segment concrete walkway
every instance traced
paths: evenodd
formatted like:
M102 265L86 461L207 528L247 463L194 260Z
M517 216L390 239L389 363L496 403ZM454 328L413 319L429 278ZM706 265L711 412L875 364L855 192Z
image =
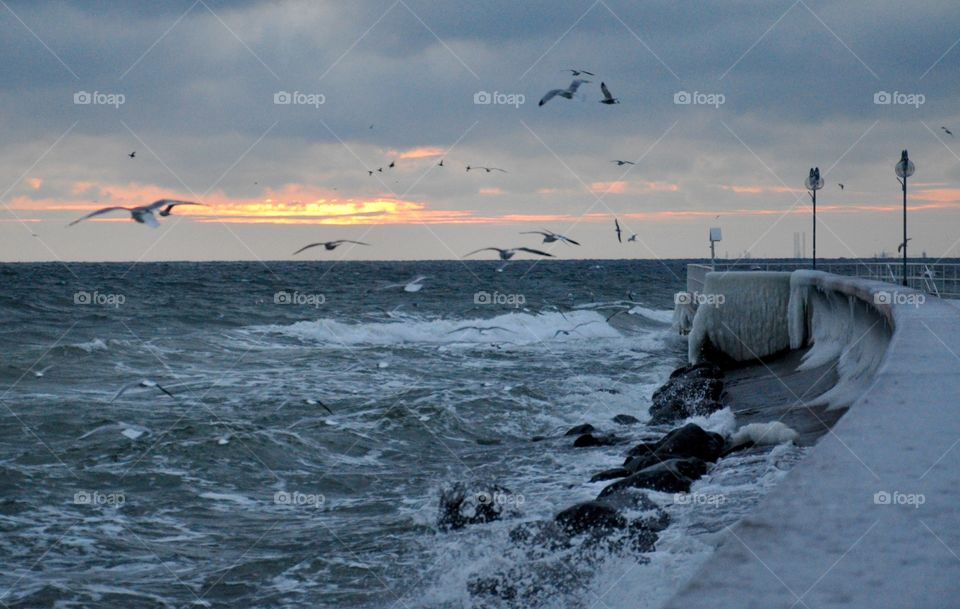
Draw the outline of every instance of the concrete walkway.
M890 609L919 608L941 609L960 606L960 309L934 298L921 305L892 305L894 334L874 382L800 464L761 502L755 513L727 531L727 538L704 568L666 606L672 609L690 609L695 607L772 609L781 607ZM866 293L876 288L876 281L856 286Z

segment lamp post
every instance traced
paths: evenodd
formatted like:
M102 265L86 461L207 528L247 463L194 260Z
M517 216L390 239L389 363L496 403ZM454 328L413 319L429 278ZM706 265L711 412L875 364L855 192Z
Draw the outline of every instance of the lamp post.
M915 171L915 166L908 156L908 151L904 149L901 155L901 160L895 165L895 171L902 186L903 198L903 240L901 244L903 256L903 261L902 265L903 269L903 286L908 286L907 265L907 248L908 244L907 229L907 180Z
M813 207L813 231L812 254L812 263L813 269L816 269L816 191L824 187L824 181L821 177L819 167L810 169L808 177L805 181L805 185L809 192L807 193L811 196Z
M711 266L715 271L715 243L722 240L722 236L721 229L717 227L713 228L710 228L709 233L710 246L711 254Z

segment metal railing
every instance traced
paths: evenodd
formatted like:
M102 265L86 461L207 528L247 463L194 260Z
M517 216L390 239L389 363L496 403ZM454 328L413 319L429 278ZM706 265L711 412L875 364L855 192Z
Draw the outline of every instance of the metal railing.
M937 296L950 299L960 299L960 263L926 262L919 261L907 263L907 283L909 287ZM903 282L903 266L900 261L890 261L849 261L817 262L817 270L837 274L881 281L901 286ZM715 271L745 271L754 270L787 271L812 268L808 262L742 260L735 263L719 262L713 266Z

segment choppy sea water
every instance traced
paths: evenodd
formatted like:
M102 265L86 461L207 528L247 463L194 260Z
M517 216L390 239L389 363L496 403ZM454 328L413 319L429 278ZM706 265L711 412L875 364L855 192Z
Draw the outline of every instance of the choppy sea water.
M629 442L619 447L574 449L563 431L585 421L638 441L669 430L641 425L624 430L609 420L622 412L645 420L650 395L684 359L687 344L669 328L673 293L683 287L684 263L647 261L517 261L504 267L495 262L301 263L19 264L0 268L0 603L9 607L304 607L489 607L468 593L468 581L533 559L513 545L507 533L520 522L549 518L567 505L593 498L604 483L586 483L594 472L619 465ZM670 494L651 494L674 518L653 552L643 557L613 551L587 566L552 557L570 576L537 596L543 606L658 606L692 574L720 537L802 453L785 447L768 454L726 459L696 485L698 501L679 503ZM439 531L436 522L440 490L458 481L490 480L510 489L511 519L452 532ZM134 386L115 399L120 388L145 378L159 383L173 398L152 387ZM734 423L723 411L703 425L727 431ZM402 287L419 274L425 276L417 292Z

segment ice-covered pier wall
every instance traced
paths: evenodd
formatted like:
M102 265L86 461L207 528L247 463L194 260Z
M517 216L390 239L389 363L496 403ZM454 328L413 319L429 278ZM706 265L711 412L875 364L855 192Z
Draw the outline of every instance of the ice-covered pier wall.
M960 476L960 310L951 303L889 284L802 270L777 278L768 273L708 274L704 291L730 296L724 304L711 310L700 304L691 339L691 356L697 356L708 343L735 358L752 351L759 355L812 344L804 365L836 361L842 394L830 398L851 402L849 410L753 512L725 532L716 554L666 606L671 609L709 606L723 608L942 608L954 605L960 593Z

